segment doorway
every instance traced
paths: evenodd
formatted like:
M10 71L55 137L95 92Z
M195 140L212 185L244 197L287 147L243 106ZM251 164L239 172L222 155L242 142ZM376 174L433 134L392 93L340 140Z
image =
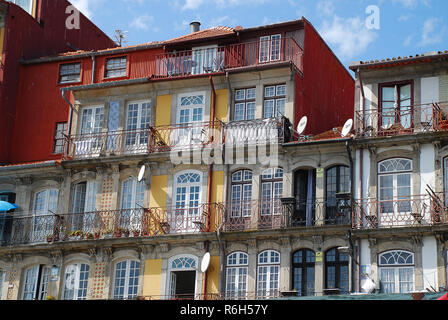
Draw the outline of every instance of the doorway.
M316 169L299 169L294 174L294 195L296 203L293 218L292 220L293 226L309 226L314 225L315 217L315 202L316 194L315 190L316 182Z
M178 300L193 300L195 295L196 271L171 271L171 298Z

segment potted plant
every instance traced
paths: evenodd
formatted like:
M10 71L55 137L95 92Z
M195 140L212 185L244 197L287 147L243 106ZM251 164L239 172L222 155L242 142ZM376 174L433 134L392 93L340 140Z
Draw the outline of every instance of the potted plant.
M105 238L108 239L108 238L112 238L114 234L114 231L111 229L107 229L105 234Z
M49 243L53 242L53 235L47 235L46 239L48 243Z
M139 237L140 235L140 231L138 230L133 230L132 235L133 233L133 237Z
M88 233L85 234L85 239L88 240L93 240L94 239L94 235L93 234L88 232Z
M69 240L81 240L83 235L83 231L79 230L75 230L77 231L72 231L69 235Z

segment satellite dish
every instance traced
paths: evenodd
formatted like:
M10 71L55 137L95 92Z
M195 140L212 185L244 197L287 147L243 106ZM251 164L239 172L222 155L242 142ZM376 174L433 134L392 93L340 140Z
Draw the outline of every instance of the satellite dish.
M376 286L374 282L369 278L368 278L365 283L362 287L363 290L368 293L372 293L376 288Z
M145 173L146 167L147 166L143 165L142 166L139 172L138 177L138 182L140 182L143 178Z
M353 125L353 119L348 119L350 120L347 120L343 127L343 128L341 133L342 137L346 137L352 129Z
M307 123L307 117L305 116L303 116L300 121L297 127L297 131L300 136L305 130Z
M206 272L209 266L210 262L210 253L208 252L204 254L201 264L201 272L204 273Z

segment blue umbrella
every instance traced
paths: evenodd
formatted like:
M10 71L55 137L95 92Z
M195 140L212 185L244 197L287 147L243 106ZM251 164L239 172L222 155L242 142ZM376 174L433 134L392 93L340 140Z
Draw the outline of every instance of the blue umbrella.
M5 212L13 209L17 209L19 207L15 204L12 204L8 202L4 201L0 201L0 212Z

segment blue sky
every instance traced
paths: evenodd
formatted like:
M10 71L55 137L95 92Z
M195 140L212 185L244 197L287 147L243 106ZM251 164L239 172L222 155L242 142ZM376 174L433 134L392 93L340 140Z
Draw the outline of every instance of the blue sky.
M189 23L194 20L202 23L201 29L219 25L234 27L238 25L245 27L251 27L297 19L303 16L311 22L346 67L351 61L368 60L419 54L431 51L448 50L448 1L443 0L272 0L71 0L74 4L106 33L112 37L116 29L127 31L127 45L131 45L160 40L165 40L189 33ZM378 11L366 10L372 5L377 7Z

